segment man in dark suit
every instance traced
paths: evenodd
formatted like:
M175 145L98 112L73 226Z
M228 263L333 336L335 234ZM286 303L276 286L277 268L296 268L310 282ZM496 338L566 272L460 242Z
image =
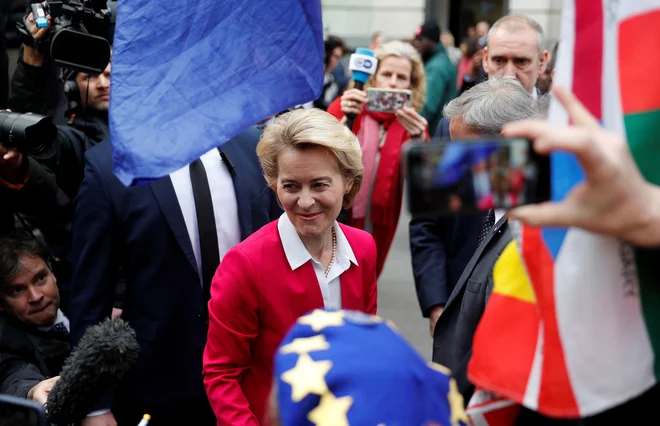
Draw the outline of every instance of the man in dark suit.
M490 210L481 216L483 226L472 225L481 231L474 241L478 248L470 257L456 284L449 292L442 311L433 330L434 343L432 360L450 368L457 381L458 388L468 403L474 389L467 379L467 365L471 355L473 336L493 287L492 270L500 254L512 239L509 225L503 215L504 211ZM517 80L507 78L494 78L475 86L447 106L445 113L449 121L452 137L475 137L499 134L503 126L509 122L538 117L539 113L537 102Z
M215 419L208 403L202 380L202 356L207 336L208 322L207 303L210 296L210 283L222 256L233 246L281 214L272 190L267 187L255 151L260 134L256 129L250 129L216 149L210 151L189 165L151 184L126 189L112 173L111 144L107 141L87 151L85 177L79 191L74 219L73 252L76 260L70 311L73 341L79 340L86 328L110 316L114 294L113 273L120 265L127 280L122 317L135 329L141 349L139 359L114 395L108 397L104 408L112 407L119 424L137 424L144 413L150 413L154 425L187 425L193 417L199 425L215 425ZM87 418L86 424L114 424L113 414L109 412L105 419Z
M475 214L455 214L432 217L414 217L409 224L410 243L413 271L418 299L424 317L429 318L431 337L437 320L441 313L454 286L477 247L477 241L486 217L485 212ZM435 137L444 139L459 138L464 134L454 129L453 135L450 131L450 120L445 117L440 120Z
M43 241L24 229L11 232L0 239L0 393L7 394L22 398L29 398L42 404L46 401L47 391L51 389L62 366L71 351L68 339L68 320L59 308L59 293L56 280L47 262L49 250Z

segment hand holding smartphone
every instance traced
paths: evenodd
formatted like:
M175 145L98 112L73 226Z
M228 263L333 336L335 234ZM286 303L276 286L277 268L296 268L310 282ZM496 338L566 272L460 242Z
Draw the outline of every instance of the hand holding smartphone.
M408 205L412 215L433 214L471 213L493 209L508 209L522 205L547 201L550 197L550 182L549 157L536 155L529 140L516 138L510 139L495 138L489 139L452 141L444 140L436 140L429 143L411 143L404 150L404 157L408 190Z
M368 102L366 106L367 111L381 112L384 113L393 113L397 110L405 106L412 106L412 90L392 89L385 89L369 88L366 90L367 94Z

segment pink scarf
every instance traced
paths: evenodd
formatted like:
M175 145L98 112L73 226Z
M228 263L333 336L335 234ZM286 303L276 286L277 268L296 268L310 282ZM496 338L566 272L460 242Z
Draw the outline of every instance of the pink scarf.
M396 119L394 114L373 112L368 112L363 115L359 130L357 135L362 148L363 156L364 175L362 186L355 199L352 214L353 219L363 219L366 215L367 207L371 201L370 220L375 224L386 224L389 211L397 205L397 198L400 175L400 156L401 146L410 138L404 128ZM382 124L386 132L384 144L380 148L380 124ZM376 166L376 156L380 151L380 157L377 171L373 170ZM369 197L370 191L372 194L370 201Z
M376 157L380 142L380 135L379 122L367 114L362 117L361 125L357 135L362 148L362 160L364 168L364 172L362 185L354 200L352 211L353 218L360 219L365 218L366 214L367 206L369 202L369 195L372 185L372 181L374 177L374 170Z

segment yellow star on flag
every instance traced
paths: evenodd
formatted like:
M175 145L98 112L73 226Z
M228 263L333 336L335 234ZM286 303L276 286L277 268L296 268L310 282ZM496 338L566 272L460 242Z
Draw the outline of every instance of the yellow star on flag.
M302 317L297 321L302 324L310 325L314 331L318 332L326 327L335 326L342 326L344 323L342 314L340 311L332 312L316 309L310 314Z
M451 370L444 366L434 362L428 362L429 367L439 372L448 376L452 375L451 374Z
M336 398L333 394L328 392L322 396L319 405L309 412L307 417L310 422L317 426L349 426L347 415L348 412L353 403L353 399L351 396L347 396Z
M296 338L290 343L281 347L279 352L282 354L289 354L294 353L301 354L316 351L327 350L330 346L323 335L316 335L316 336L305 338Z
M282 380L292 386L292 401L298 402L310 394L314 394L321 395L328 390L325 380L325 376L332 367L332 361L315 361L306 353L300 355L296 364L292 369L285 372L281 375Z
M453 377L450 381L450 390L447 396L449 402L451 413L451 417L450 419L452 426L458 426L462 423L467 424L471 423L464 409L464 399L462 395L458 391L457 384Z

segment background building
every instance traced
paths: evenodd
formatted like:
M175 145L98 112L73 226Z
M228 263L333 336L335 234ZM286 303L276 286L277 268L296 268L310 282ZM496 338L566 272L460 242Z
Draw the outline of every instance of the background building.
M324 25L327 32L344 38L351 47L369 46L371 33L382 31L388 39L399 39L412 38L415 30L426 19L436 19L442 29L448 29L453 33L457 43L465 36L467 27L483 20L493 23L500 17L508 13L518 13L531 17L540 23L547 35L547 47L551 48L558 39L560 30L561 8L563 0L322 0Z

